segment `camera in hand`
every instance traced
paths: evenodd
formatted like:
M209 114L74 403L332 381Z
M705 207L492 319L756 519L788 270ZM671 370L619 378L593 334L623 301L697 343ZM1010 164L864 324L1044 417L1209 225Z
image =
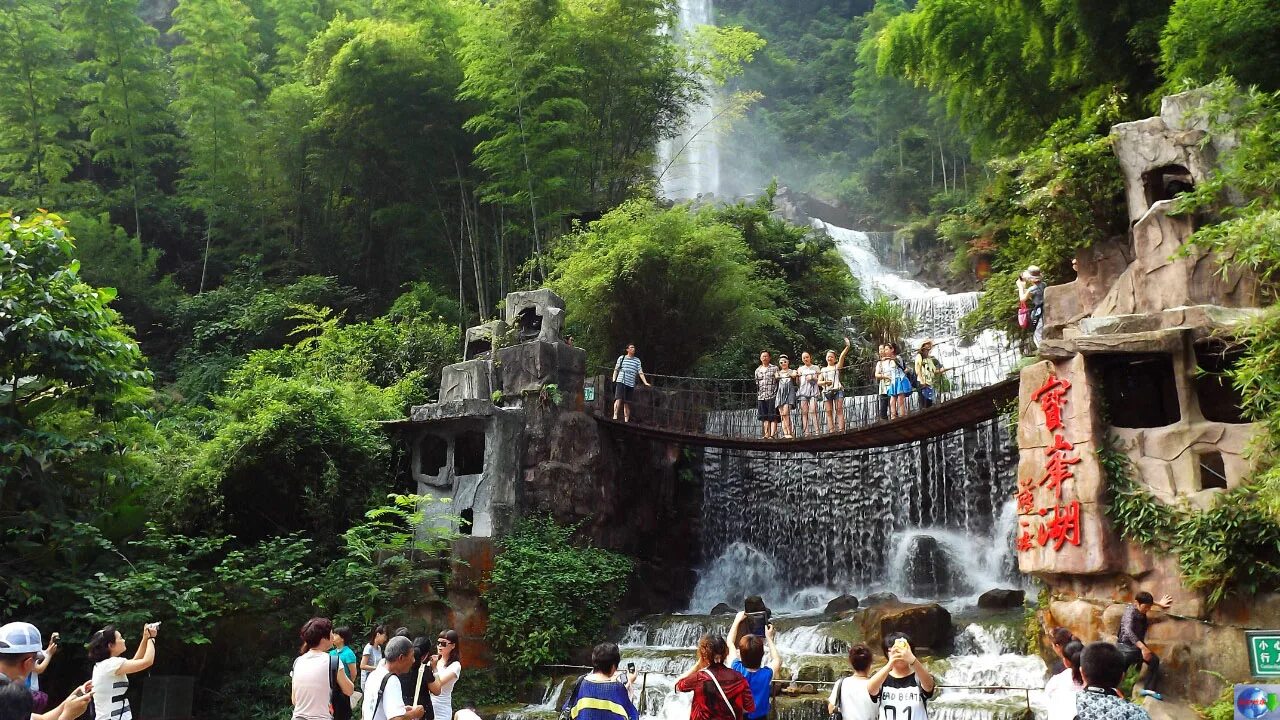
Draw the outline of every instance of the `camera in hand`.
M762 611L750 612L746 614L746 623L748 633L760 637L764 637L766 626L769 622L771 617L771 611L767 609Z
M627 668L627 672L630 674L634 674L636 671L636 667L634 663L628 663Z

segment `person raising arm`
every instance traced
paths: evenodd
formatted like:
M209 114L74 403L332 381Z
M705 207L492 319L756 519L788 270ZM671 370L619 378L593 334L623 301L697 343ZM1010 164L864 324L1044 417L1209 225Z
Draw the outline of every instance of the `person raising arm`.
M935 680L923 663L918 660L912 651L908 637L902 633L892 633L883 639L883 648L887 658L886 664L867 681L867 691L872 701L879 703L883 717L887 708L896 710L891 715L902 718L910 717L914 720L925 720L927 716L926 702L931 698L935 687Z

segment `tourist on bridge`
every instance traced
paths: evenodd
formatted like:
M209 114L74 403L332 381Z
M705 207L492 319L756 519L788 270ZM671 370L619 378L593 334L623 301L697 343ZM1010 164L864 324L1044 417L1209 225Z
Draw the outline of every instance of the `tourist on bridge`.
M727 643L722 636L708 634L700 639L697 650L697 663L675 682L675 689L679 692L693 692L690 720L737 720L755 711L755 705L751 690L745 678L725 665L729 652Z
M591 655L592 673L582 676L572 687L561 712L561 717L569 717L575 720L639 720L639 712L631 699L629 690L634 685L636 674L629 671L626 683L621 682L617 672L621 661L620 651L616 643L606 642L595 646Z
M821 395L821 390L818 383L819 369L813 362L811 353L805 351L801 353L802 366L796 370L799 387L797 393L802 428L802 432L807 435L815 435L820 433L818 417L819 400Z
M851 345L850 338L844 337L845 345L838 358L834 350L827 350L825 356L827 365L820 370L819 377L819 385L823 389L827 421L827 431L844 431L846 427L843 402L844 394L840 374Z
M1173 603L1172 597L1167 594L1157 603L1149 592L1143 591L1135 594L1135 602L1126 608L1122 617L1116 643L1118 649L1124 656L1126 667L1147 663L1148 671L1144 685L1145 690L1156 692L1160 673L1160 659L1145 643L1149 622L1148 614L1156 604L1167 611Z
M839 680L835 683L828 701L828 714L834 714L838 707L841 711L841 720L876 720L879 713L877 703L872 700L867 688L870 678L870 669L873 659L872 651L864 644L859 643L851 647L848 653L849 661L853 671L853 676Z
M887 658L886 664L868 679L867 690L872 701L878 703L881 709L881 717L918 720L927 720L926 702L932 697L935 686L934 678L912 651L909 638L905 633L896 632L883 637L882 646Z
M778 386L775 404L780 415L782 437L788 439L795 437L793 418L798 399L796 380L798 376L798 371L791 368L789 357L785 355L780 355L777 377Z
M613 420L617 420L621 409L624 422L629 422L630 416L630 406L637 378L647 386L652 386L643 373L641 361L636 355L636 348L634 344L628 344L625 353L616 360L612 380L615 386L615 401L613 409Z
M1146 710L1130 703L1122 697L1118 689L1127 668L1123 654L1116 646L1106 642L1094 642L1086 645L1081 654L1081 678L1085 686L1083 691L1075 695L1077 720L1151 720Z
M772 364L770 351L761 351L760 358L760 365L755 369L754 376L757 386L757 414L762 426L762 438L767 439L773 439L776 434L780 418L776 403L778 388L778 376L779 368Z
M937 398L935 382L945 370L936 358L931 355L933 344L932 339L926 339L921 344L914 362L914 368L919 388L919 393L922 407L927 408L932 406Z
M897 355L897 346L891 342L885 345L885 354L877 364L875 370L875 378L878 382L878 388L881 393L889 397L889 420L904 417L906 413L906 401L912 390L911 384L905 373L905 366Z
M772 623L766 624L763 638L751 633L739 635L742 624L747 618L746 611L738 611L730 629L728 639L728 652L729 666L747 680L755 705L755 710L745 716L745 720L762 720L769 715L773 681L781 671L782 659L778 651ZM769 647L770 662L767 666L763 665L766 639Z

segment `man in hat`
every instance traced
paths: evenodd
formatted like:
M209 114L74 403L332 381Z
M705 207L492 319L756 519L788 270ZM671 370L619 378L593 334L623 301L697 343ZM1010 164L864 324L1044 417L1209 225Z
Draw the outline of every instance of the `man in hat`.
M1033 340L1037 349L1042 341L1043 329L1043 318L1045 285L1041 269L1035 265L1030 265L1021 275L1017 283L1019 301L1026 303L1029 310L1029 322L1028 327L1033 330Z
M0 627L0 673L12 683L24 684L37 663L37 655L43 651L40 633L35 626L24 622L12 622ZM80 717L86 710L91 697L92 683L86 683L74 691L68 699L58 706L43 714L31 714L32 720L70 720Z
M945 370L936 358L930 355L934 344L931 338L927 338L921 344L914 362L914 368L919 388L919 393L922 407L927 408L932 406L937 399L936 380Z

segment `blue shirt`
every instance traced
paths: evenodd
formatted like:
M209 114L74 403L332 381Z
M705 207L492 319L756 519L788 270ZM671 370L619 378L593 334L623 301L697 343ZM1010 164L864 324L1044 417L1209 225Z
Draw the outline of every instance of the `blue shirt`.
M348 664L358 665L357 659L354 653L349 646L344 646L340 652L335 647L329 650L329 655L336 655L339 659L340 666L345 674ZM349 677L350 680L355 681L355 678Z
M571 710L571 720L639 720L639 712L630 699L626 686L618 681L598 682L583 677L577 692L570 697L565 705L565 710Z
M642 373L642 367L641 362L638 357L631 357L624 355L619 357L615 365L615 369L617 372L617 382L630 387L635 387L638 374Z
M750 688L755 705L754 713L745 716L750 720L755 720L767 716L770 710L771 688L773 677L773 671L771 667L765 667L755 670L748 670L740 659L735 659L729 667L744 676Z

